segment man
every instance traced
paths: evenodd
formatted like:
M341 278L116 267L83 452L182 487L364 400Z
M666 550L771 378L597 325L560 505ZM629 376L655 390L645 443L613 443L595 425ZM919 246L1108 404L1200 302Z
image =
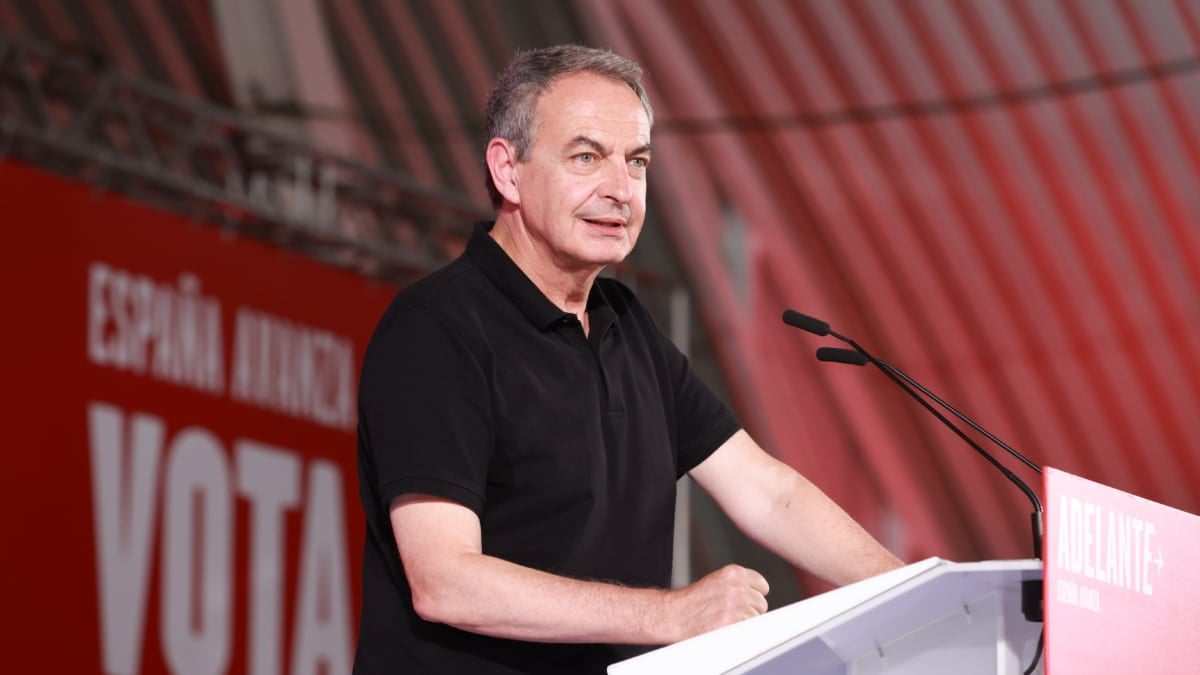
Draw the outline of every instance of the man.
M605 51L569 46L519 54L488 98L486 163L497 220L478 227L462 257L400 293L382 318L365 356L360 393L359 481L368 523L356 673L603 673L609 663L767 611L767 583L759 573L732 564L682 589L668 590L676 478L687 472L746 533L787 559L838 585L859 580L902 564L807 480L760 449L721 402L701 383L627 288L597 274L626 257L635 244L644 220L652 115L636 64Z

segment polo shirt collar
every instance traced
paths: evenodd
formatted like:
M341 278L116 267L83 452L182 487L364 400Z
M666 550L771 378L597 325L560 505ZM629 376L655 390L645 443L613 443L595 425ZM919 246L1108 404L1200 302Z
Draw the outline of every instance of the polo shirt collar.
M531 323L543 330L562 324L564 318L570 319L572 315L558 307L545 296L489 234L494 222L482 221L475 224L474 231L466 247L466 252L497 288L515 304ZM587 303L587 309L593 321L593 328L598 314L605 317L601 320L606 324L611 323L614 313L608 300L597 284L593 283Z

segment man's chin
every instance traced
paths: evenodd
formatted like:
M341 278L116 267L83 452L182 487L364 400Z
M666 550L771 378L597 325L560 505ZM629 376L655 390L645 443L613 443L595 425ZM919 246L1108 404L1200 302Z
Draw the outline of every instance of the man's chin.
M633 248L627 246L622 248L604 252L597 255L591 259L596 264L603 266L615 265L624 261L628 256Z
M591 255L586 257L576 258L572 266L576 271L597 272L618 264L624 261L627 255L608 255L604 256L596 255Z

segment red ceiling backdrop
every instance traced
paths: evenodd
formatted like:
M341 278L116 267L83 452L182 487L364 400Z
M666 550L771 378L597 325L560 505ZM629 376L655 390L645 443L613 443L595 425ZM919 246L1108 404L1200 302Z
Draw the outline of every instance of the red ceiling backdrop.
M886 505L902 516L912 551L1003 558L1029 551L1021 495L877 374L815 363L810 350L818 341L781 330L777 314L788 305L821 316L938 390L1040 462L1050 464L1195 512L1200 450L1196 440L1198 287L1197 141L1192 126L1200 100L1196 61L1200 4L1153 2L696 3L687 10L630 2L593 5L596 18L656 73L670 67L672 76L653 81L668 131L655 141L677 173L668 189L678 206L667 220L721 334L731 338L719 344L744 405L763 411L757 423L781 454L846 495ZM723 229L745 221L745 279L735 284L722 257Z
M813 350L824 341L783 326L778 316L788 306L821 318L918 378L1035 460L1186 510L1200 511L1200 137L1200 0L925 0L918 2L787 0L578 0L560 3L477 0L315 0L345 98L345 109L312 111L344 123L369 142L365 158L483 200L478 156L479 108L495 73L515 49L572 40L613 48L644 63L656 109L652 224L667 231L702 314L736 405L753 432L782 457L808 474L909 559L932 554L961 559L1029 556L1028 504L980 459L876 372L814 361ZM99 44L120 67L216 100L228 99L229 84L207 3L0 2L0 27Z
M1199 334L1200 166L1194 120L1200 112L1200 4L1193 2L708 2L669 4L631 2L588 3L588 14L621 51L636 55L649 67L662 121L654 142L663 165L656 194L715 332L729 378L758 430L786 458L868 515L876 503L900 515L911 554L1005 557L1028 554L1027 504L972 452L877 374L814 361L811 350L820 341L781 328L778 313L789 306L817 315L902 367L1040 461L1194 512L1200 507ZM742 276L732 273L724 246L731 229L743 232Z

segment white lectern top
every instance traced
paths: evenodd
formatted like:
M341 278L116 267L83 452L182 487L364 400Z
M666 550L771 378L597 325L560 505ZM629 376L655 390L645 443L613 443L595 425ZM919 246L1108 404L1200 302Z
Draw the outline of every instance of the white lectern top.
M952 663L967 653L983 652L983 658L998 665L974 672L1014 672L1033 646L1042 625L1025 623L1019 613L1020 582L1041 577L1041 561L1029 560L957 563L931 558L831 591L609 666L609 675L658 675L662 673L687 673L691 675L788 672L846 673L853 662L855 673L911 672L932 673L931 664ZM919 651L942 648L948 650L938 659L921 658ZM1016 633L1016 652L1002 648Z

